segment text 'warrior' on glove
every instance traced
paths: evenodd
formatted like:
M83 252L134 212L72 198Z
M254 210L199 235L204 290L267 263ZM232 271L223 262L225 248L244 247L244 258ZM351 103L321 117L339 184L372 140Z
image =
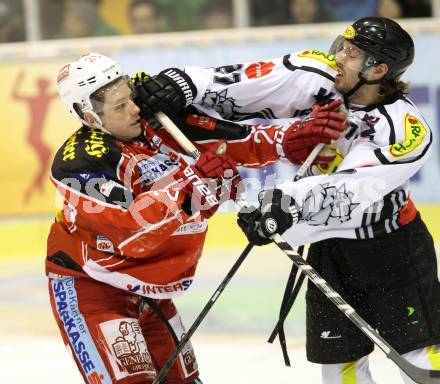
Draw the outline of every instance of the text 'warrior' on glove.
M183 71L176 68L169 68L159 73L158 75L150 76L144 72L140 72L131 78L135 91L135 102L141 110L140 115L147 119L152 117L157 112L161 111L168 115L173 115L191 104L194 100L197 94L197 90L190 77Z
M260 206L257 210L255 207L246 207L241 209L239 213L237 222L240 227L246 236L249 242L255 245L264 245L271 242L270 238L274 233L282 234L295 223L299 222L300 215L294 199L290 196L283 194L280 189L274 189L260 192L259 197Z
M345 113L336 111L341 107L341 101L337 100L329 104L316 107L305 119L297 121L290 126L283 135L282 146L285 157L294 164L302 164L306 159L315 146L319 143L329 144L339 138L342 132L346 130L348 126L346 122L347 117ZM314 163L328 163L334 160L334 156L318 156Z
M216 212L221 204L229 199L236 200L238 193L238 189L241 178L233 160L222 154L219 154L219 149L227 145L223 142L220 142L201 155L194 165L190 165L183 171L186 178L185 182L184 191L188 194L181 208L189 215L199 212L202 218L209 218Z

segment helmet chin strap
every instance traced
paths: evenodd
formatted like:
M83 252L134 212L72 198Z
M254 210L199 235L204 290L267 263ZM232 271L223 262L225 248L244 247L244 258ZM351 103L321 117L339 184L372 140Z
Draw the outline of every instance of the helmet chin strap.
M378 84L382 83L383 79L383 78L375 80L368 80L363 77L363 73L360 71L359 73L358 71L358 76L359 80L353 88L344 94L345 98L347 98L347 99L351 96L364 85L367 84L367 85Z

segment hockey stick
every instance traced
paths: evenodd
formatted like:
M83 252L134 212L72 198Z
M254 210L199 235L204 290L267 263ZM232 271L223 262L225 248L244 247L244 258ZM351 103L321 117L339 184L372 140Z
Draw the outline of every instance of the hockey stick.
M314 148L307 158L301 166L294 177L293 180L295 182L302 178L311 165L325 145L324 143L318 143Z
M305 274L314 285L347 316L350 321L376 345L404 372L413 380L419 384L440 384L440 371L436 370L423 369L412 364L403 357L370 326L307 262L278 234L273 234L272 239L279 248L288 256L301 272ZM154 384L159 384L164 377L182 349L200 323L193 327L200 315L190 328L190 330L181 340L174 353L170 357L154 381ZM163 119L164 114L160 112L155 116L164 126L167 131L174 137L175 132L180 130L171 122L170 126L165 118ZM179 145L189 153L194 152L195 146L182 134L183 137L175 138ZM210 309L219 296L218 289L212 297L213 301L208 302ZM204 314L200 321L206 316L205 307L202 312ZM245 250L249 247L249 252L252 247L249 243ZM229 279L234 275L235 269ZM305 172L307 168L302 171Z
M188 330L183 336L177 345L175 351L170 356L153 382L153 384L161 384L167 373L185 346L197 329L230 281L245 259L253 248L253 244L249 243L235 262L232 267L218 287ZM195 159L197 159L201 154L200 152L193 144L180 130L171 120L171 119L162 112L157 112L155 116L165 129L187 153Z
M154 380L152 384L160 384L175 361L180 353L186 345L208 313L223 291L252 249L253 245L249 243L235 262L232 267L197 317L189 329L184 335L176 346L175 350L164 365L159 373Z
M153 384L160 384L184 347L194 333L223 291L254 246L250 243L248 244L218 287L195 320L187 332L178 343L174 352L168 359L155 379ZM166 115L162 112L157 112L155 116L165 129L187 153L196 159L200 156L200 152L194 145ZM319 152L314 150L305 161L308 165L299 169L295 177L302 177ZM237 203L242 207L248 205L242 199Z
M419 384L440 384L440 370L435 370L423 369L412 364L403 357L387 342L381 337L379 333L368 324L317 272L314 268L307 263L278 233L271 237L276 244L308 278L320 291L342 311L357 328L361 331L376 345L404 372L413 380Z

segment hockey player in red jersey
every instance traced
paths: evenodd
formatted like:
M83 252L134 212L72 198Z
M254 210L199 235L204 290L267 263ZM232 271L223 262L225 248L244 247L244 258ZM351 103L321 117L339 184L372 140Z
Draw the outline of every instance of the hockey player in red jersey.
M270 242L269 233L264 231L264 218L270 215L277 219L278 230L293 245L310 243L309 260L315 269L399 352L416 365L431 369L440 369L440 286L437 275L437 263L432 238L410 198L408 181L428 159L432 144L432 132L417 108L407 96L408 84L399 79L414 59L414 44L408 33L395 22L386 18L368 17L354 22L335 42L333 52L327 53L310 49L286 55L281 58L209 68L188 66L180 73L195 91L188 97L163 98L161 88L179 89L172 76L173 69L165 70L138 86L141 113L152 115L159 106L163 110L178 109L192 103L198 109L212 116L234 121L252 118L289 118L309 113L315 103L325 103L342 98L347 108L351 127L342 139L328 147L337 156L329 166L313 166L308 177L294 183L288 182L264 202L266 212L240 213L239 224L252 243L261 244ZM352 381L361 384L373 384L368 365L368 356L374 345L311 284L307 293L307 353L309 361L322 364L323 382L329 384ZM290 211L281 208L281 197L287 195L286 201L294 200L301 217L295 226ZM413 383L404 373L405 384Z
M46 269L53 312L65 343L69 348L86 383L151 383L157 372L174 350L176 344L184 332L182 322L171 299L189 288L202 251L208 220L225 200L236 198L240 179L234 162L250 166L264 165L278 160L281 155L293 156L304 140L329 142L345 130L344 116L325 107L319 109L315 118L307 123L305 132L295 134L295 126L233 126L233 132L241 128L241 134L228 144L227 155L216 154L220 142L214 138L197 145L204 152L194 164L189 164L179 155L180 147L162 130L155 132L149 124L139 117L139 108L133 101L134 94L131 83L114 60L99 54L88 54L62 68L58 75L58 91L66 107L83 125L67 139L56 154L51 171L51 178L64 202L49 233ZM167 376L167 382L171 384L199 383L197 364L192 347L188 344ZM182 123L204 130L206 123L212 128L218 128L214 119L192 115ZM232 123L218 122L221 129L229 129ZM281 139L285 136L289 138L288 145ZM308 152L299 151L302 159Z

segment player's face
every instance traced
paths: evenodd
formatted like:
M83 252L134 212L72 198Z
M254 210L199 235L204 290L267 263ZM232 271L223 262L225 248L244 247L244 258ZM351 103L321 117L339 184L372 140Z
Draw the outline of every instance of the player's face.
M106 92L103 107L100 115L103 127L110 132L117 138L125 142L132 140L141 134L142 130L141 128L139 115L140 109L134 102L132 98L132 90L126 82L122 80Z
M338 70L335 80L336 89L343 94L347 93L349 91L356 85L359 80L358 75L361 70L365 56L364 52L348 41L344 41L343 45L339 51L337 52L335 57Z

